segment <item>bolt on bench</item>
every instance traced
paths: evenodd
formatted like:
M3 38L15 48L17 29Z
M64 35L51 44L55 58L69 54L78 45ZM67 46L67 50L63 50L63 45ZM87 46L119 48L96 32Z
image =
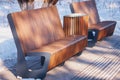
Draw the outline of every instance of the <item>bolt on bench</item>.
M62 28L62 27L58 13L57 9L55 6L51 6L51 7L44 8L33 10L24 11L12 13L8 15L8 19L13 35L17 49L17 59L18 57L16 71L17 71L17 75L25 78L29 77L30 78L43 78L46 76L46 72L59 65L71 57L77 54L83 50L87 45L87 36L85 35L73 35L65 37L65 34ZM28 60L33 60L32 62Z

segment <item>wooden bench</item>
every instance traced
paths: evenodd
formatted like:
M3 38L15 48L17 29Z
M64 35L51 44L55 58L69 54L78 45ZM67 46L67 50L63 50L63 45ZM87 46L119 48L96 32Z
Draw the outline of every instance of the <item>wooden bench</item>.
M46 72L59 65L74 55L75 55L83 50L87 45L87 36L80 34L82 35L73 35L66 37L65 36L60 20L57 9L55 6L51 6L51 7L44 8L33 10L24 11L12 13L8 15L8 19L13 35L17 49L18 60L17 63L17 75L24 77L43 78L45 77L46 73ZM29 64L28 64L31 59L35 60L38 59L37 62L32 62ZM42 66L41 68L39 67L37 67L37 65ZM31 66L29 69L29 65ZM36 63L38 64L35 64Z
M104 38L105 37L113 35L114 29L115 29L116 21L100 21L99 15L97 9L96 5L95 0L89 0L87 1L77 2L73 2L70 7L71 7L71 11L74 13L78 13L87 14L89 15L88 30L89 31L88 36L88 38L91 38L92 37L95 43L97 40L100 40ZM94 37L93 30L95 32L95 36Z

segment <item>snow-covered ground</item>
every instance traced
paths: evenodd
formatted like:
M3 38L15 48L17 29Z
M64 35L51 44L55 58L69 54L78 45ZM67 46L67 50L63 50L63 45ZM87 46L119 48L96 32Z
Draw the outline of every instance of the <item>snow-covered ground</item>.
M16 59L17 55L17 52L15 44L13 38L9 25L7 19L7 14L13 12L20 11L20 8L17 2L17 0L0 0L0 61L4 62L4 66L5 65L8 67L13 66L11 65L15 64ZM114 35L120 35L119 32L120 34L120 0L96 0L97 6L101 20L113 20L117 21L117 24ZM71 13L69 5L72 1L85 1L83 0L59 0L59 3L58 1L57 6L61 20L62 23L63 17L63 16ZM36 0L34 1L36 1L35 5L35 9L36 8L42 7L41 6L42 1Z

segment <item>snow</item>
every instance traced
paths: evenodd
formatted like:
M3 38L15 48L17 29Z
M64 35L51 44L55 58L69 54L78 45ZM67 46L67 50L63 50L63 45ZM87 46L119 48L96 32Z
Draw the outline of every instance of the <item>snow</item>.
M19 6L17 2L17 0L0 0L0 62L1 60L4 64L4 65L8 67L8 68L12 66L16 63L17 59L16 61L17 55L17 51L13 38L9 25L7 19L7 14L12 12L21 11ZM97 6L99 13L101 21L102 20L113 20L117 21L117 23L114 35L120 35L119 32L120 34L120 0L96 0L97 2ZM66 0L66 3L65 0L59 0L59 3L58 1L57 6L61 20L62 24L63 22L63 17L64 15L68 15L71 14L70 8L69 5L72 1L80 1L78 0ZM44 1L39 0L35 0L35 8L40 8L43 2ZM26 78L25 80L27 80Z
M96 1L97 5L98 11L100 15L100 19L103 20L113 20L117 21L117 24L115 30L114 35L120 35L119 32L120 34L120 0L96 0L97 2Z

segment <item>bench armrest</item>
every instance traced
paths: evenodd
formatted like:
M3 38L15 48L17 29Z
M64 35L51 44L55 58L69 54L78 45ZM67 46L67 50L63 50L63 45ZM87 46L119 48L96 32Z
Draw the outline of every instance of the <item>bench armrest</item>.
M46 76L46 72L48 71L48 67L50 58L50 54L45 52L31 52L27 53L28 55L26 56L39 56L41 59L41 63L40 63L42 66L43 67L37 70L32 70L30 74L28 75L31 76L43 78Z
M40 57L41 60L41 63L38 63L42 65L39 69L34 69L33 70L28 68L28 65L27 65L27 60L26 63L24 63L21 65L20 66L22 66L21 68L19 66L20 69L19 72L22 72L23 73L24 72L24 74L22 74L22 77L39 78L43 79L46 76L46 73L48 71L48 65L49 65L50 54L45 52L29 52L27 54L28 57ZM30 63L33 64L32 66L37 66L34 63ZM20 64L18 63L18 65ZM24 68L23 67L24 67ZM22 69L23 68L23 69ZM26 74L26 75L25 75Z

